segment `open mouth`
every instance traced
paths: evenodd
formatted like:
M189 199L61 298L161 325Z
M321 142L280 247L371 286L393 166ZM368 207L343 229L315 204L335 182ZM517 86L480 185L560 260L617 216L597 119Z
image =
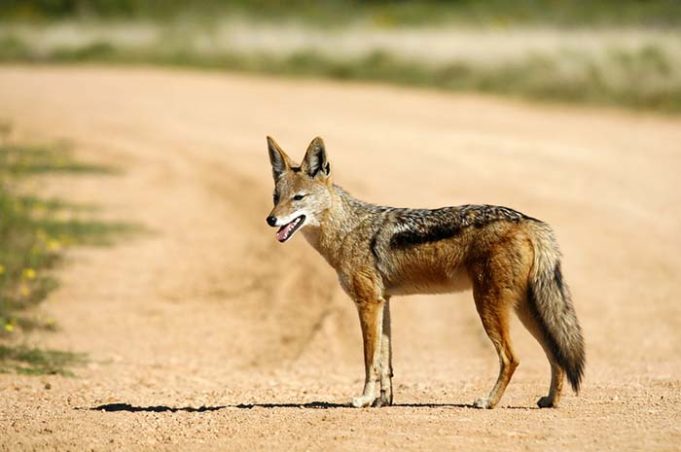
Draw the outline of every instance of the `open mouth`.
M293 236L296 231L302 226L305 220L305 215L301 215L293 220L287 224L279 228L276 234L277 240L282 243L286 241Z

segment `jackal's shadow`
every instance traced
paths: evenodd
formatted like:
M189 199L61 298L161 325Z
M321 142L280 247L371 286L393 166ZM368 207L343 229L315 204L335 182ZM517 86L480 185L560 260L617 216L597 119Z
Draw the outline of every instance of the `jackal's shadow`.
M113 403L101 405L89 408L79 408L93 411L110 412L154 412L158 413L165 412L190 412L194 413L209 412L227 409L251 409L255 408L274 409L339 409L343 408L354 409L350 403L339 403L315 401L303 403L248 403L192 407L193 406L177 407L164 405L142 406L137 406L126 403ZM476 409L472 404L454 403L397 403L392 405L393 408L445 408ZM505 409L536 409L536 407L507 406L498 408Z

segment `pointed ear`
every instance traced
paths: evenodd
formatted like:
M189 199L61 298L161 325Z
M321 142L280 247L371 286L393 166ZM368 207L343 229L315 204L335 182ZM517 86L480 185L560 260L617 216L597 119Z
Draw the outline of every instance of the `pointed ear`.
M286 154L272 138L268 136L267 139L269 156L272 168L272 172L275 183L279 178L279 177L291 168L291 162L289 158Z
M316 137L311 142L307 150L302 164L300 169L313 178L320 174L324 176L329 176L330 172L330 165L327 159L324 143L320 137Z

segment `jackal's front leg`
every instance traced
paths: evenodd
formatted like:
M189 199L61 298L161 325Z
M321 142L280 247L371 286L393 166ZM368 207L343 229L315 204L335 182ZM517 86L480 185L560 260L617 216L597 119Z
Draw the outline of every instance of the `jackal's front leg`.
M382 324L382 329L380 359L380 396L373 404L378 407L392 405L393 401L392 382L393 373L392 362L391 328L390 307L390 300L386 298L383 309Z
M362 396L353 397L352 404L356 407L364 407L373 405L378 401L381 373L381 345L382 339L384 300L372 300L370 301L358 300L357 305L363 338L365 370L365 383Z

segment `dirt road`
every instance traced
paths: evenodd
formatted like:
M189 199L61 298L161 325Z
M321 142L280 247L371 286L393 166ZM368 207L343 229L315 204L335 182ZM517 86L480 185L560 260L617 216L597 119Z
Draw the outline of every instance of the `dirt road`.
M122 167L122 176L49 177L43 184L50 193L103 206L106 217L141 223L153 232L109 248L74 249L59 272L63 285L42 307L59 323L60 331L35 338L46 346L88 353L91 361L72 378L0 375L0 449L242 449L492 449L571 450L676 449L681 441L681 254L681 119L615 112L529 105L486 98L373 86L146 69L2 67L0 71L0 118L10 120L23 138L71 140L82 158ZM550 222L556 230L565 255L564 272L571 286L587 341L588 365L582 394L566 396L560 410L534 410L534 401L547 390L549 370L540 348L516 321L513 334L521 364L498 410L480 411L465 406L490 389L497 373L497 358L479 323L470 294L401 298L393 303L397 407L358 410L343 406L362 388L360 333L354 307L337 285L333 272L300 236L281 246L264 220L270 207L272 185L264 137L270 133L297 158L314 135L324 136L336 181L357 196L379 203L418 207L479 203L505 204Z

